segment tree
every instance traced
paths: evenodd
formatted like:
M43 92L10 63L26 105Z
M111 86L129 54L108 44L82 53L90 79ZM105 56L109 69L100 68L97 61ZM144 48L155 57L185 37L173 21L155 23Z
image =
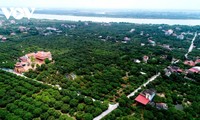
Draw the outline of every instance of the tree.
M92 114L88 113L84 113L86 114L83 114L83 120L92 120L93 118Z
M30 112L26 112L23 117L25 120L29 120L33 118L33 116Z
M55 120L55 117L54 116L50 116L49 115L48 120Z
M36 108L32 105L29 105L27 110L30 112L34 111L35 109Z
M49 113L47 112L43 113L40 115L40 117L41 119L46 120L48 119L49 115Z
M63 102L59 101L56 101L54 105L54 107L57 111L58 110L63 106Z
M71 99L70 98L69 96L66 96L62 98L62 101L65 103L69 103Z
M75 115L77 120L81 120L83 118L84 112L82 111L78 111Z
M69 104L71 105L69 106L76 107L78 104L78 100L76 99L72 99Z
M61 108L61 111L64 113L68 113L70 109L70 105L66 104L63 104Z
M102 113L102 110L99 108L95 108L95 112L92 114L95 116L97 116Z
M8 111L4 109L0 109L0 119L5 119L9 112Z
M59 120L73 120L73 118L71 118L67 115L61 115L59 118Z
M77 108L79 111L83 111L86 105L84 103L80 103L80 105L79 103Z
M154 119L154 116L152 112L147 110L145 110L144 113L144 117L146 120L150 120Z
M45 64L49 64L51 62L47 57L45 60Z
M33 113L34 117L40 117L38 116L42 113L42 109L41 108L37 108L33 110Z
M120 109L116 109L114 112L114 113L116 117L120 117L122 115L122 111Z
M91 98L86 97L85 99L84 97L84 101L87 105L91 105L93 102Z
M50 107L46 104L42 104L40 108L41 108L43 112L46 112L49 108Z

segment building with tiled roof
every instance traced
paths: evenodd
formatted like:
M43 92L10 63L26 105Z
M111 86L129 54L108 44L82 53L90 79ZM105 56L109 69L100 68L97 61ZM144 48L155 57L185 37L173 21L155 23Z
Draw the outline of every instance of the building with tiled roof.
M167 104L165 103L156 103L155 105L157 109L163 109L167 110L168 108Z
M183 62L185 63L183 64L191 66L195 66L195 61L194 63L191 59L190 61L187 60Z
M188 70L188 73L200 73L200 67L196 66L191 68Z
M50 52L49 52L40 51L36 53L32 53L26 54L26 55L19 58L19 61L21 62L17 62L15 65L15 67L14 71L18 73L21 73L29 71L31 69L33 69L33 71L36 67L36 65L41 65L45 63L45 59L53 60L52 59L52 57Z
M40 51L35 54L35 58L43 61L46 59L52 60L51 53L49 52Z
M144 105L148 104L151 100L152 102L153 97L155 96L156 92L154 89L147 89L145 90L138 95L135 99L136 101Z

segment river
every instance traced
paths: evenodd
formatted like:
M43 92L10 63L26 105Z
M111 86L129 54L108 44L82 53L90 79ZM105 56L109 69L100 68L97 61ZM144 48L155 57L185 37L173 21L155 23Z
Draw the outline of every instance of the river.
M200 25L200 20L190 19L143 19L127 18L119 18L103 17L92 17L80 16L64 15L60 15L44 14L33 14L31 18L40 19L45 19L56 20L60 20L77 21L84 21L101 22L107 22L105 23L112 22L125 22L130 23L147 24L160 24L177 25L187 25L191 26Z

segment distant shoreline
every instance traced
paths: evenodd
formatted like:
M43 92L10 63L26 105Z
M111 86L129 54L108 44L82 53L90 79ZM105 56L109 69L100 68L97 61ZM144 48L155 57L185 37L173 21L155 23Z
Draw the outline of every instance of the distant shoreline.
M129 23L144 24L160 24L177 25L186 25L193 26L200 25L200 19L153 19L143 18L145 19L137 18L123 18L105 17L94 17L82 16L66 15L62 15L44 14L32 14L34 15L30 18L38 19L42 19L57 20L77 21L84 21L99 22L103 22L107 23L112 22L125 22Z

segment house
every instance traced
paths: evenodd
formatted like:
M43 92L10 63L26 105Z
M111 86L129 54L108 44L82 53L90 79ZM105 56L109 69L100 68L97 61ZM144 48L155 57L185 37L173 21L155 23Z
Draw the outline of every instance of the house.
M25 71L24 66L21 62L17 62L15 65L14 71L18 73L26 72Z
M167 44L162 44L164 45L160 46L168 50L172 50L173 49L169 47L171 46Z
M144 35L144 31L141 31L140 34L142 37Z
M145 46L145 44L143 43L141 43L141 46Z
M195 65L196 64L200 63L200 59L198 59L195 61Z
M156 103L155 105L157 109L163 109L167 110L168 108L167 104L165 103Z
M47 36L52 34L52 32L46 32L48 33L43 33L44 36Z
M168 68L171 72L182 73L183 71L183 70L176 66L168 66Z
M175 33L173 33L172 36L177 37L177 34Z
M12 24L15 24L16 23L15 20L10 20L11 25Z
M184 35L182 34L180 35L179 36L178 34L177 39L183 40L184 39Z
M135 29L131 29L129 32L131 33L135 31Z
M170 70L166 68L164 70L166 76L168 76L168 77L172 74Z
M34 57L35 57L35 53L30 53L28 54L25 55L29 58Z
M200 67L198 66L197 66L190 68L188 71L188 73L200 73Z
M168 66L168 67L164 69L165 75L169 77L172 73L182 73L183 71L183 70L176 66Z
M156 44L155 41L148 39L148 42L153 46L157 45Z
M19 58L21 62L27 62L28 60L28 56L23 56Z
M123 43L127 43L127 41L120 41Z
M71 74L67 74L66 77L69 79L74 80L78 77L73 73L69 73Z
M20 32L26 32L27 30L27 28L23 26L19 26L18 29Z
M135 63L139 63L142 62L138 59L135 59L134 61Z
M171 64L175 64L179 62L181 60L173 58L172 59Z
M183 64L191 66L195 66L195 61L194 63L191 59L190 61L187 60L183 62L185 63Z
M52 57L50 52L49 52L40 51L36 53L35 56L36 59L43 61L46 59L52 60Z
M152 102L153 97L155 96L156 92L154 89L147 89L145 90L138 95L135 99L136 101L144 105L148 104L151 100Z
M180 30L182 29L179 27L174 28L179 31Z
M124 37L123 41L124 40L125 41L129 41L132 40L128 37Z
M145 55L144 57L143 55L143 60L146 64L149 59L149 57Z
M4 42L8 39L5 37L3 37L2 40Z
M169 36L170 35L174 32L172 31L174 30L170 29L166 31L165 30L165 35Z
M57 29L53 27L47 27L46 30L49 30L56 31Z
M17 34L13 32L9 35L14 36Z

